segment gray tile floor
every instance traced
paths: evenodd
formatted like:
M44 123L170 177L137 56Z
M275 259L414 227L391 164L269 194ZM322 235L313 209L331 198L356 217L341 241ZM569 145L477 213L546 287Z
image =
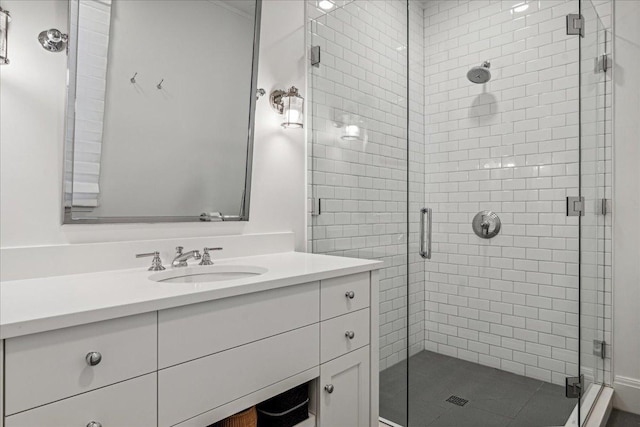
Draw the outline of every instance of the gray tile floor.
M531 427L564 426L577 401L565 398L563 387L428 351L424 351L410 358L409 367L410 372L408 388L410 413L407 424L406 407L407 391L405 363L396 364L380 373L380 416L393 422L411 427L506 427ZM446 401L452 395L468 400L464 406L458 406Z
M614 409L611 414L607 423L607 427L640 427L640 415L630 413Z

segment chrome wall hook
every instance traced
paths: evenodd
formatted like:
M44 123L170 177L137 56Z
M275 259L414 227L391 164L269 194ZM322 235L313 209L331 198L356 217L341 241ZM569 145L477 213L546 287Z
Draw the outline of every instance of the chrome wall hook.
M157 89L161 90L162 88L162 84L164 80L163 78L157 85L157 87L156 85Z
M135 74L130 78L130 82L133 84L137 83L136 82L136 77L138 73L136 71Z

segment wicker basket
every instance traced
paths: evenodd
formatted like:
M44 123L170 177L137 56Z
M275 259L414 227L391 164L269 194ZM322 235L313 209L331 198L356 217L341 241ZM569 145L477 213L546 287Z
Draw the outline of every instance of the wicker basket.
M254 406L244 411L240 412L220 421L218 424L221 427L257 427L257 414L256 407Z

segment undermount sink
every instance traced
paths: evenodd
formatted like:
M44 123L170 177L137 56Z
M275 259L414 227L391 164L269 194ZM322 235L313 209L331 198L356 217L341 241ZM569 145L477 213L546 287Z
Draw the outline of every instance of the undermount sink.
M246 265L214 265L210 266L197 266L172 269L153 274L148 278L153 281L163 283L201 283L225 281L252 277L266 273L268 271L266 268Z

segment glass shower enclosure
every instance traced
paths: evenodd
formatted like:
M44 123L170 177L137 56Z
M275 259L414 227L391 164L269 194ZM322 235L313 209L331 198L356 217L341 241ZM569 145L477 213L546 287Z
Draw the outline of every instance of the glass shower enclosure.
M311 62L308 79L309 252L384 260L380 276L380 415L390 426L564 425L571 418L584 420L601 384L607 381L608 363L606 347L610 297L610 220L603 209L610 192L610 161L609 90L606 67L607 31L590 1L363 0L307 1L308 46ZM572 22L582 22L582 35L567 34Z

